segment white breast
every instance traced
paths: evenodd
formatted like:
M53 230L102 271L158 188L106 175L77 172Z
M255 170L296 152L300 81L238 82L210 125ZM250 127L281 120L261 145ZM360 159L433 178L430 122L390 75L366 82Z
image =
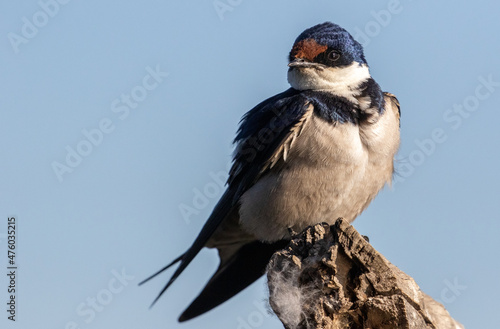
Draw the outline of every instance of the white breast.
M399 135L398 120L394 110L388 109L377 121L359 126L351 123L338 124L334 126L319 117L313 115L296 141L282 170L265 175L240 198L240 222L243 228L261 240L272 241L284 238L288 235L288 227L300 232L306 226L322 222L332 223L340 216L352 222L364 210L383 186L391 180L393 169L393 159L399 144Z

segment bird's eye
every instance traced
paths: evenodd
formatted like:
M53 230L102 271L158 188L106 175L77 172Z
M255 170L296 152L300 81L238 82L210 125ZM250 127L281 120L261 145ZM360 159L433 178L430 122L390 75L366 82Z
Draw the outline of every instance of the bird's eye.
M334 50L332 50L328 55L328 59L332 61L338 61L336 60L340 59L341 55L338 51Z

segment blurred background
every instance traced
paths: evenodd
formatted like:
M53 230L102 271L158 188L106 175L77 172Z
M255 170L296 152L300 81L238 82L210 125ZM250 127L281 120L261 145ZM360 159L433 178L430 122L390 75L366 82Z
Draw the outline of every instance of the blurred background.
M498 115L500 91L498 2L484 0L447 2L399 0L355 1L251 1L239 0L110 2L66 0L1 1L0 6L0 149L2 156L0 163L0 300L1 328L283 328L277 318L267 313L265 279L261 279L236 297L205 315L181 325L176 318L199 292L218 265L216 251L204 250L151 310L149 306L173 272L166 273L141 287L136 284L182 253L191 244L222 192L240 116L262 100L286 89L287 55L296 37L306 28L325 21L335 22L348 30L363 44L372 75L384 90L396 94L402 104L401 143L394 186L385 189L354 223L355 228L394 264L413 277L424 291L444 304L453 317L469 328L495 328L491 310L498 308L499 234L498 208L500 176ZM8 284L7 269L7 218L15 216L17 224L16 322L7 319Z

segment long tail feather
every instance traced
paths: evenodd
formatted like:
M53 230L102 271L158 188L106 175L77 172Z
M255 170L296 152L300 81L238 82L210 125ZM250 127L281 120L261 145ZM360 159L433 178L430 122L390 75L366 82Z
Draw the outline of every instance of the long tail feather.
M178 262L181 261L185 254L186 253L184 253L170 263L164 267L147 278L142 281L138 284L139 286L149 281L169 268Z

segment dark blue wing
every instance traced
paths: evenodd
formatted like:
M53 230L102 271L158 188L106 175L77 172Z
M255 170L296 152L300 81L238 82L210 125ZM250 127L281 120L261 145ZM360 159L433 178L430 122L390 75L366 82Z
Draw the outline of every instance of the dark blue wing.
M238 212L238 202L242 194L255 183L258 179L269 167L269 161L287 138L292 130L308 111L308 99L292 88L261 103L247 113L243 118L235 140L238 146L234 156L234 161L228 182L228 187L190 248L172 263L141 283L154 277L178 261L181 263L153 303L154 304L183 271L205 245L223 221ZM229 298L229 294L224 298Z
M301 92L291 88L290 89L263 102L248 112L243 118L235 140L237 144L233 160L233 164L228 181L229 187L236 187L239 192L237 196L238 199L247 190L269 169L272 158L275 153L282 145L295 127L299 124L309 109L310 99Z

